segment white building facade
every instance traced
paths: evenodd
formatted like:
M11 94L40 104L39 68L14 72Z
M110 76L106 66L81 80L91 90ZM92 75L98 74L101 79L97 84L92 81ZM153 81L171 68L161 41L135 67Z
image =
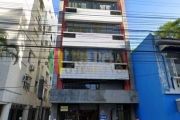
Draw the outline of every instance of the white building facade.
M53 83L57 83L51 91L50 102L52 103L51 120L65 120L69 119L74 120L90 120L88 119L97 120L134 120L134 105L138 103L137 93L134 89L134 86L132 70L129 53L126 51L129 49L128 34L126 30L127 28L127 24L125 14L125 6L123 0L61 0L60 5L59 24L61 24L61 30L60 32L58 50L55 51L59 61L55 61L55 68L54 68L57 79L53 79Z
M8 43L12 43L19 46L19 60L17 64L13 65L14 59L4 56L0 61L0 81L1 85L0 96L0 120L13 120L17 119L28 120L37 120L39 115L39 111L40 101L37 97L39 79L45 79L44 90L43 109L42 120L49 120L50 110L51 105L49 102L49 94L51 83L52 76L50 70L52 65L49 58L50 51L52 51L54 46L56 42L57 24L57 17L54 13L52 2L52 0L16 0L18 1L10 0L0 0L0 7L1 11L0 16L0 29L5 30L8 34Z

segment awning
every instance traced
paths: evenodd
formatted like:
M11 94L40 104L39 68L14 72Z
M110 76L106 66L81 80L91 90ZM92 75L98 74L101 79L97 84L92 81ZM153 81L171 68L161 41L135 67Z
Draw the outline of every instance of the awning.
M155 45L159 45L160 51L180 51L180 40L166 39L159 39L161 40L157 40L155 43Z

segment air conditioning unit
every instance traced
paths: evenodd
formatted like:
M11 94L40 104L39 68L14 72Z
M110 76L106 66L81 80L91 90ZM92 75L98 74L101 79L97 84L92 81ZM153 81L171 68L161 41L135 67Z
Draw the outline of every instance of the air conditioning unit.
M36 66L30 65L29 68L30 71L34 71L35 67Z
M41 25L39 25L38 30L41 31L42 31L42 29Z
M48 31L51 31L51 26L49 26L48 29Z
M28 75L26 75L28 74L24 75L22 80L25 81L29 80L28 79Z
M46 39L45 44L47 47L48 45L48 41Z
M46 60L45 65L48 65L48 62Z

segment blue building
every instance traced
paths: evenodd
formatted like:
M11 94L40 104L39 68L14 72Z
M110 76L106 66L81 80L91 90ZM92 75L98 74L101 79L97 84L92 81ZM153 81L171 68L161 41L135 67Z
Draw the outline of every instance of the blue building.
M137 48L133 51L132 55L132 59L135 78L135 82L136 88L138 92L139 103L136 108L136 118L140 120L180 120L180 112L178 111L180 94L180 40L161 39L161 38L153 36L152 34L149 34Z

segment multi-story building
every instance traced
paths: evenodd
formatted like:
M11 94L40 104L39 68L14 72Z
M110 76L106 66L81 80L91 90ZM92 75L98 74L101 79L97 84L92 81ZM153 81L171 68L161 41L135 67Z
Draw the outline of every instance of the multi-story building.
M0 0L0 28L6 31L8 35L7 39L9 44L14 44L19 46L19 60L17 64L13 65L15 59L4 57L0 60L0 102L0 120L37 120L39 113L40 100L37 98L37 94L39 79L43 78L45 80L44 89L43 109L42 114L42 120L48 120L49 118L51 104L49 102L49 95L51 80L50 66L48 56L49 56L49 52L52 48L50 47L55 45L56 39L57 26L56 25L58 21L53 9L52 0L16 0L18 1L10 0Z
M180 65L180 40L167 39L163 39L159 37L149 34L133 52L132 55L132 59L134 71L135 79L135 86L138 92L139 104L136 108L136 119L143 120L179 120L180 118L180 73L179 69Z
M131 69L129 54L126 49L129 49L128 39L125 39L128 34L125 28L127 28L126 22L124 1L114 0L64 0L60 2L60 10L59 23L61 28L61 32L59 36L59 44L55 51L55 62L53 83L54 83L50 96L50 102L52 103L51 118L53 120L99 120L97 119L106 120L134 120L134 105L138 103L137 93L134 89L133 84L133 77Z

